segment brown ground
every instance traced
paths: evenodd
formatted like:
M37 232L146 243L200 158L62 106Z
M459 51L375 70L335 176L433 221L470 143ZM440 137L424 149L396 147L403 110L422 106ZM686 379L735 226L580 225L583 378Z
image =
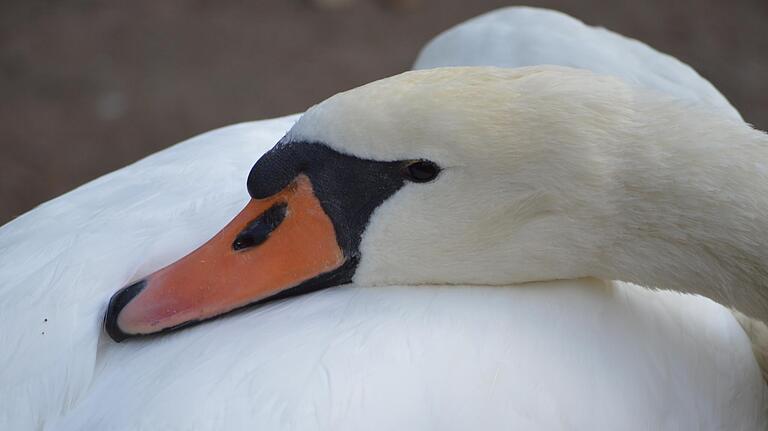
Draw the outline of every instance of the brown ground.
M64 2L33 0L0 0L0 224L82 183L198 133L227 124L297 112L337 92L408 68L422 45L438 32L472 16L511 3L495 0L399 0L420 3L415 9L395 11L381 7L383 1L359 0L348 9L318 10L301 0L211 1L196 0L124 1L71 0ZM768 0L647 0L641 1L553 0L526 2L533 5L560 9L593 24L598 24L642 40L689 63L719 88L752 124L768 130Z

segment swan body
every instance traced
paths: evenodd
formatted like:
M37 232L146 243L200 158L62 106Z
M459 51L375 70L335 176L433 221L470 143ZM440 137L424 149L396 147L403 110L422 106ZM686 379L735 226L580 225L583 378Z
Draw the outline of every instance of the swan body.
M504 287L487 285L532 281L543 275L612 277L613 262L590 273L581 261L557 267L569 257L540 246L548 221L525 236L497 238L496 233L514 222L547 214L536 193L521 201L516 193L509 207L491 205L483 223L462 224L460 216L477 217L477 200L503 193L530 192L529 184L557 184L516 162L515 153L490 144L490 154L466 140L472 137L499 138L492 128L469 130L449 114L457 105L432 97L415 105L411 123L399 121L404 113L372 119L355 103L391 84L404 89L417 73L370 86L317 106L296 124L297 116L236 125L204 134L92 182L12 221L0 230L0 364L0 428L62 430L91 429L385 429L461 429L494 428L553 429L765 429L767 392L746 335L729 310L706 298L591 278L538 282ZM174 261L210 237L246 203L245 182L249 167L290 129L288 139L326 140L337 148L366 158L435 157L445 168L434 184L408 185L375 212L361 244L362 261L353 283L234 314L172 335L117 344L108 339L100 326L107 299L116 289ZM478 74L510 74L519 83L553 74L586 82L596 79L627 100L641 94L608 77L577 78L585 72L545 68L525 71L484 70ZM514 239L519 246L493 279L478 247L495 251ZM731 116L693 107L699 118L711 119L712 134L720 127L760 139ZM437 253L433 240L408 242L406 236L430 231L428 219L453 223ZM470 82L477 69L434 70L428 82L465 72ZM438 210L449 186L453 186L453 215ZM507 175L513 167L519 176L500 189L486 186ZM561 174L586 183L600 179L566 168ZM674 114L691 112L678 101L661 98ZM608 126L625 113L613 108L597 126ZM534 161L536 145L511 148ZM598 147L587 155L599 163L604 155ZM656 286L641 275L631 280ZM370 141L376 137L387 137L383 146ZM471 228L476 242L465 241Z
M246 429L253 425L272 430L500 429L735 429L759 429L764 423L764 388L743 333L726 309L705 299L586 279L503 288L489 287L340 287L251 311L160 340L153 346L122 343L103 350L88 394L52 428L66 430L122 428L127 424L140 429Z
M454 66L481 66L518 67L550 64L591 70L597 73L619 77L626 82L658 91L680 99L709 106L732 118L741 119L740 114L714 86L686 64L669 55L661 53L641 42L602 28L589 26L578 20L558 11L528 7L508 7L489 12L462 23L436 37L423 48L414 65L414 69Z

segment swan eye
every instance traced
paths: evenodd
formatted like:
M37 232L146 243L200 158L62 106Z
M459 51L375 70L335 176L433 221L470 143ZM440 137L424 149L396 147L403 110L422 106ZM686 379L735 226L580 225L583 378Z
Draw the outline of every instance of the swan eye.
M405 175L412 181L422 183L431 181L436 178L440 171L440 168L433 162L426 160L419 160L410 163L406 166Z

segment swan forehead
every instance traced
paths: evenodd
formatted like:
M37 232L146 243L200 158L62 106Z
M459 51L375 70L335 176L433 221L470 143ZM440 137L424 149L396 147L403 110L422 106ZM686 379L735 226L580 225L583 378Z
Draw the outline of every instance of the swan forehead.
M464 67L432 69L408 72L368 84L336 95L308 110L291 130L287 138L292 141L322 142L342 152L369 159L388 160L427 158L447 164L458 164L469 159L515 151L515 142L526 142L540 134L540 126L576 121L572 111L584 111L574 100L593 101L609 87L614 94L617 87L625 88L618 80L596 75L588 71L552 66L538 66L514 69L487 67Z

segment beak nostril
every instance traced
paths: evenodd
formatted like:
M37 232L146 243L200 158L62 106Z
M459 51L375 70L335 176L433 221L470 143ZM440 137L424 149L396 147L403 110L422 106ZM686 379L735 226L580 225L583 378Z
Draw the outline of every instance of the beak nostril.
M247 224L245 228L237 235L232 245L232 250L237 251L253 247L261 244L268 239L270 235L282 222L286 216L287 208L287 203L280 203L274 205L262 213L259 217Z

